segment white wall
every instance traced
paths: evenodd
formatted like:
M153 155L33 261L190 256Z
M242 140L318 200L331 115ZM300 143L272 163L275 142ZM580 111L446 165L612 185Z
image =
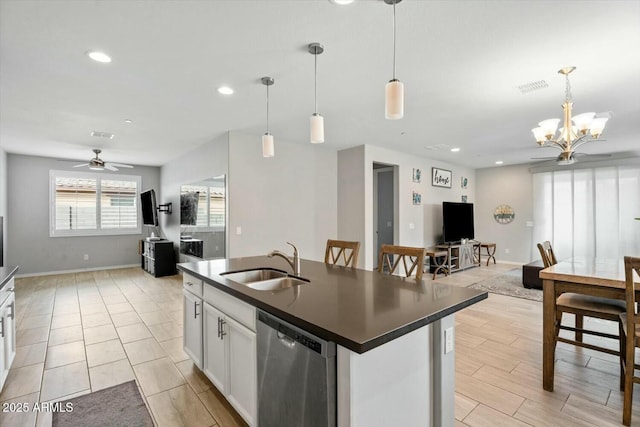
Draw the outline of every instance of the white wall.
M138 243L142 234L109 236L49 237L49 215L50 209L49 170L78 170L71 167L79 162L60 161L52 158L8 154L7 159L8 176L7 207L7 219L4 227L8 230L5 265L19 265L21 274L33 274L139 264ZM141 175L142 188L158 188L160 180L160 169L156 167L137 166L133 169L124 171L124 174ZM89 254L89 260L83 260L84 254Z
M7 180L8 175L7 172L7 154L4 149L0 147L0 217L4 217L3 228L0 232L3 232L3 246L0 251L0 253L4 254L4 265L7 265L6 260L6 253L7 245L6 247L7 231L6 223L7 221L7 191L8 193Z
M173 207L173 215L160 214L160 225L166 238L174 242L177 254L179 250L180 228L180 190L182 184L190 184L220 175L229 173L228 164L229 153L228 149L229 135L225 134L163 165L161 169L161 195L159 203L166 203L171 202Z
M289 241L297 245L303 259L323 260L326 240L337 237L337 152L322 145L313 145L306 142L293 143L280 140L276 137L274 158L262 158L260 135L251 135L235 132L229 132L229 257L263 255L276 248L290 254L292 249L284 242ZM242 234L236 234L239 226Z
M475 209L476 239L488 242L495 242L497 246L496 253L496 258L501 261L507 261L521 263L526 263L540 258L532 238L533 227L526 227L527 221L533 221L533 201L532 176L529 170L530 165L515 165L476 170L476 201ZM493 215L495 208L502 204L510 205L514 210L516 216L510 224L500 224L494 220Z
M367 269L372 269L375 264L374 259L375 250L373 240L373 163L378 163L398 166L398 216L396 223L395 244L409 246L428 247L440 242L442 225L441 201L461 201L461 195L467 195L467 201L473 204L475 197L475 173L473 169L369 145L365 145L340 151L338 177L340 203L348 203L347 207L339 206L339 238L346 240L357 240L361 242L360 265ZM452 188L435 187L431 185L431 167L436 167L452 171ZM412 182L413 168L422 170L422 178L420 183ZM412 196L414 191L422 195L422 205L413 205ZM461 189L461 179L464 175L469 181L467 189ZM364 174L363 186L359 185L357 181Z

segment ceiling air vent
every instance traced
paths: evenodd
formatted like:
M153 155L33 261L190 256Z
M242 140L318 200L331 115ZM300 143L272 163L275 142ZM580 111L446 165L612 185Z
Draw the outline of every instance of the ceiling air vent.
M106 139L112 139L114 138L114 134L106 132L92 131L90 134L91 136Z
M517 86L517 89L523 94L529 93L535 91L543 89L548 87L548 84L543 80L539 80L541 81L536 81Z

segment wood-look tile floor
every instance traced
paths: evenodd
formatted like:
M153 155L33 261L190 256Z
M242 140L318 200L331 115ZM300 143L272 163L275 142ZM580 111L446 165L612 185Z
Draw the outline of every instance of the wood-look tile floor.
M59 401L95 391L135 379L157 426L232 427L246 425L182 350L182 276L154 278L137 268L122 269L16 279L17 354L0 397L0 408L10 409L5 403L25 403L32 409L36 402ZM0 412L0 427L51 426L52 413L30 411L24 412Z
M17 355L0 398L0 403L15 402L29 403L62 400L135 379L157 426L243 426L242 421L206 377L194 366L182 349L182 284L180 276L156 279L136 268L126 269L26 278L16 280L17 316ZM552 393L543 391L541 378L542 332L542 303L494 294L489 294L489 298L456 314L456 426L621 426L622 394L618 389L618 361L612 356L563 344L558 346L555 378L556 390ZM517 266L494 264L436 278L438 282L463 287L502 273ZM0 412L0 426L50 426L52 413L42 412L12 413ZM633 425L640 426L640 391L636 388ZM590 326L615 332L615 326L602 321L588 320Z

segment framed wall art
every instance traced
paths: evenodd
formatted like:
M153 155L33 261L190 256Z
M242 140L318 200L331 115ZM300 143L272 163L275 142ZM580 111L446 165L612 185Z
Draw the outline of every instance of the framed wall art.
M432 186L451 188L452 186L452 172L448 170L432 167Z
M421 181L421 173L422 175L421 169L414 168L413 171L412 178L413 182L420 183Z
M463 189L467 189L468 187L468 178L464 177L461 177L461 188Z
M416 192L413 192L412 195L412 201L414 205L420 205L421 203L421 194Z

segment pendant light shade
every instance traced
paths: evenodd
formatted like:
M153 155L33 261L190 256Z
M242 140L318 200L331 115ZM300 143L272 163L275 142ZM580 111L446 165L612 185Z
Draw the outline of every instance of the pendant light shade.
M270 133L266 133L262 135L262 147L263 157L274 157L274 137Z
M393 78L386 84L385 91L385 118L391 120L395 120L403 118L404 112L404 85L396 77L396 17L395 6L402 0L384 0L386 4L393 5Z
M314 112L310 118L310 142L315 144L318 143L324 143L324 117L318 113L317 90L317 57L324 52L324 48L322 44L316 42L308 45L308 52L314 56Z
M275 83L274 79L270 77L262 77L261 80L262 84L266 86L267 92L267 105L266 112L267 130L262 137L262 147L263 157L267 158L270 157L274 157L274 139L273 135L269 131L269 87Z
M323 116L318 113L313 113L310 118L310 143L324 143L324 120Z
M390 120L401 119L404 113L404 87L403 83L396 79L387 82L385 89L385 118Z

